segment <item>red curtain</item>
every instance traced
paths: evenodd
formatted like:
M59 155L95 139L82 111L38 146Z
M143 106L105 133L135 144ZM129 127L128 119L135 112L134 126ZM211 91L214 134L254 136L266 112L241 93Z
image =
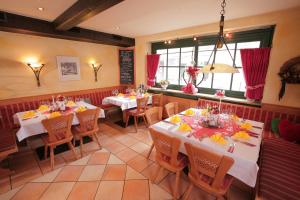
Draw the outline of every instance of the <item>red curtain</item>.
M160 55L158 54L154 54L150 55L147 55L147 76L148 74L147 81L147 85L152 86L156 85L155 84L155 77L157 72L159 61Z
M241 57L244 75L245 80L246 84L246 92L245 94L246 98L254 100L261 100L263 96L263 93L265 82L269 61L270 52L271 48L257 48L255 49L241 49Z

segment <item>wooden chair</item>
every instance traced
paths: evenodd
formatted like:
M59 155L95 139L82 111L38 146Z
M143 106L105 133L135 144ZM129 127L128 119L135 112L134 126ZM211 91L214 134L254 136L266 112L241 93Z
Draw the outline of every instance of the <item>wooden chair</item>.
M47 158L48 148L49 146L50 150L50 154L51 168L52 170L54 167L54 148L59 145L64 144L66 143L72 151L77 160L77 156L73 145L72 144L73 134L72 136L71 127L73 118L73 114L68 114L70 115L63 115L58 117L47 119L42 120L42 123L46 130L47 130L48 134L42 136L42 139L45 145L45 159Z
M185 194L183 199L187 200L192 190L193 186L196 186L209 193L218 198L223 198L227 199L226 194L233 180L232 176L228 175L227 173L231 166L233 165L234 161L232 158L214 153L203 148L197 147L189 143L185 143L185 147L189 158L190 166L190 171L188 176L190 180L190 184Z
M153 107L145 111L145 115L149 126L150 125L151 125L156 123L162 120L162 107ZM147 157L148 159L154 147L154 144L152 144L149 151L147 155Z
M156 94L152 95L152 107L162 107L163 105L163 94Z
M127 111L126 116L126 128L128 125L129 117L132 116L134 117L134 121L135 127L136 132L137 132L138 118L141 117L142 117L146 125L147 125L147 122L145 116L145 112L147 108L148 99L149 99L148 97L144 97L142 98L138 98L136 99L137 105L137 107L138 108Z
M10 155L18 151L18 146L17 148L15 136L12 132L11 130L1 129L0 132L0 163ZM0 178L2 177L11 175L14 172L7 169L0 167Z
M158 163L159 167L153 178L153 182L154 182L161 171L164 168L176 174L175 187L173 193L173 198L176 199L178 198L178 191L181 171L187 166L188 161L186 156L180 153L179 154L180 141L178 138L172 137L169 136L154 130L150 128L150 133L154 143L154 145L156 149L156 162Z
M97 109L89 109L82 112L75 113L79 121L80 125L71 130L74 135L74 142L75 144L75 140L80 140L80 148L81 158L83 155L83 137L88 136L92 138L98 145L101 150L101 144L100 146L99 139L97 133L99 130L98 123L98 119L100 111L100 108L95 108Z
M76 113L76 115L79 121L79 126L72 128L72 132L74 136L73 144L75 145L75 141L78 140L80 141L80 152L81 158L83 155L83 137L88 136L94 140L98 145L101 150L101 147L98 136L97 134L99 130L98 123L98 119L100 111L100 107L95 109L90 109L80 112Z
M178 102L171 102L169 103L164 106L166 114L167 114L167 117L170 117L178 113Z

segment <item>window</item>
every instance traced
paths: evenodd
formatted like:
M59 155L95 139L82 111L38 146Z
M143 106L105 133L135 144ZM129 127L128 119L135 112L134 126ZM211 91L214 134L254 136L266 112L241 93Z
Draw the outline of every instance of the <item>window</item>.
M234 60L232 60L224 44L223 49L218 49L216 56L216 63L223 63L233 65L234 62L240 73L230 74L207 74L205 77L203 82L198 86L201 93L213 94L218 89L226 90L226 96L238 97L239 98L244 98L245 86L246 86L243 73L241 60L240 49L247 48L252 48L267 47L271 45L274 27L270 27L270 28L234 33L231 39L226 39L227 45ZM213 50L216 36L207 36L199 38L199 40L195 42L192 38L177 40L171 45L164 44L163 42L152 44L152 52L155 53L160 54L159 68L156 77L156 81L157 83L162 80L168 80L170 83L170 88L175 89L179 89L186 84L182 76L186 66L190 66L192 62L196 62L197 66L202 67L207 64ZM203 78L199 74L198 79ZM209 62L212 63L212 57Z

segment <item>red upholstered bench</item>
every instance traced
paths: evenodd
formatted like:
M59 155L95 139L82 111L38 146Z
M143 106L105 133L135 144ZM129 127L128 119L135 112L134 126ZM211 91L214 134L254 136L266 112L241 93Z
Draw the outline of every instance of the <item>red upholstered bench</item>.
M258 195L264 199L281 200L285 199L290 200L300 200L300 145L289 142L279 138L270 138L263 141L261 152L260 169L259 176Z

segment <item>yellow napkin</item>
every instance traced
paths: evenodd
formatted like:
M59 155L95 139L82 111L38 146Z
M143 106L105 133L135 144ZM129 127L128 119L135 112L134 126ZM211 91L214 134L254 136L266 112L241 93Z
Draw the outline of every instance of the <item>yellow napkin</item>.
M189 109L185 111L184 115L189 116L193 116L195 114L193 110L191 109Z
M129 99L136 99L136 96L129 96Z
M240 120L240 118L236 115L234 114L230 116L232 120L236 122Z
M33 111L29 111L25 112L22 116L22 118L23 120L28 119L34 118L36 115L37 114Z
M252 129L252 125L249 123L242 123L240 126L241 129L249 130Z
M123 93L120 93L116 96L121 97L125 96L124 95Z
M239 139L248 140L250 138L249 134L244 131L238 131L240 132L236 132L232 137L235 139Z
M78 112L82 112L86 110L86 107L85 106L81 106L75 111Z
M175 123L181 122L181 118L179 116L175 115L176 116L172 116L170 119L170 122Z
M49 110L49 106L45 105L40 105L38 109L39 113L40 112L48 111Z
M61 113L56 111L57 112L54 112L50 113L49 118L53 118L61 116Z
M207 109L203 109L201 112L201 113L202 116L206 116L208 114L208 110Z
M144 96L144 97L148 97L149 95L149 93L145 93Z
M221 134L217 133L215 134L211 136L210 135L210 140L219 144L223 145L227 144L227 142Z
M183 132L187 132L192 130L192 129L188 124L184 123L183 123L179 126L178 130Z
M73 101L68 101L66 105L68 107L73 107L77 106L75 102Z

